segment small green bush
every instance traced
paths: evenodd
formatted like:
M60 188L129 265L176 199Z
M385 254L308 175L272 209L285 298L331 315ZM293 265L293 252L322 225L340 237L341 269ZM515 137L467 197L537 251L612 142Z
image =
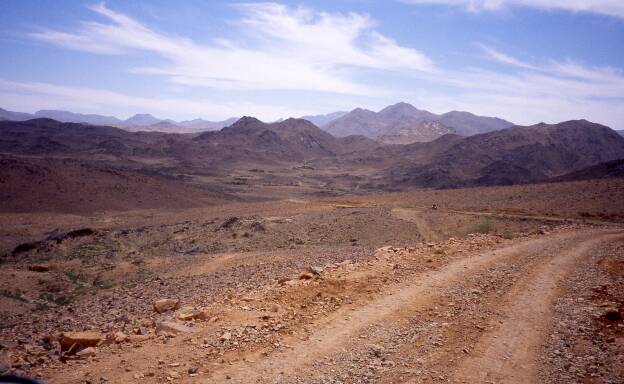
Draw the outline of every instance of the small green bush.
M28 302L28 300L23 297L21 293L17 292L13 292L6 290L2 290L0 293L2 296L15 300L23 302Z
M474 223L470 224L466 230L466 234L476 233L480 233L485 234L491 232L494 222L491 218L487 217L483 217L478 221Z

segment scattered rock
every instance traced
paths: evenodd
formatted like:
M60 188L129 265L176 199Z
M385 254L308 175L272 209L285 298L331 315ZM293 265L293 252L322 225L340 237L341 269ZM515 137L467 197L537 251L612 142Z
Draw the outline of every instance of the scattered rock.
M10 367L10 363L8 357L5 353L0 353L0 374L4 373L8 371Z
M186 307L183 307L178 311L177 318L184 321L187 321L200 318L201 317L206 318L206 315L201 311L200 311L193 307L188 306L184 306Z
M222 228L226 229L231 227L239 221L239 218L234 216L227 219L221 224L220 228Z
M190 333L194 333L196 330L190 327L184 325L180 323L169 321L165 321L157 324L156 333L161 333L165 332L169 334Z
M381 357L385 351L385 350L382 346L376 345L371 345L370 349L371 349L372 354L376 357Z
M142 342L150 339L151 337L152 336L145 334L147 335L129 335L128 337L128 341L133 343L138 342Z
M300 280L309 280L314 278L314 275L312 273L306 272L304 273L302 273L299 277Z
M128 341L128 336L122 332L120 331L119 331L115 333L113 338L116 344L117 343L122 343Z
M28 268L29 271L40 272L48 272L50 269L50 267L46 265L38 264L34 264L36 265L29 265Z
M172 299L161 299L154 302L153 306L155 311L159 313L163 313L169 311L178 309L180 307L180 303L178 300Z
M97 351L94 347L88 347L76 353L76 356L83 358L92 357L96 355Z

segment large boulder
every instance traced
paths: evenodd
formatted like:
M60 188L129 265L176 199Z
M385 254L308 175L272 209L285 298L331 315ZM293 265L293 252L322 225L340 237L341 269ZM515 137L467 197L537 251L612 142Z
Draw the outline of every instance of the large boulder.
M98 346L104 339L102 334L98 332L92 331L85 331L83 332L67 332L62 334L60 341L61 351L71 353L75 353L86 348Z

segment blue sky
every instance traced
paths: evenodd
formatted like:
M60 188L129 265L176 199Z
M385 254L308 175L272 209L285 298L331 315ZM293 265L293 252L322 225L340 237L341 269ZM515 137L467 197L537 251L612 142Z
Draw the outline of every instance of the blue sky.
M199 117L214 120L250 114L266 120L364 107L375 110L402 100L429 111L467 110L479 114L497 116L522 124L584 118L624 130L624 0L336 0L264 2L200 1L39 1L5 0L0 3L0 108L31 112L41 109L64 109L80 112L113 115L123 118L142 111L164 118L187 119Z

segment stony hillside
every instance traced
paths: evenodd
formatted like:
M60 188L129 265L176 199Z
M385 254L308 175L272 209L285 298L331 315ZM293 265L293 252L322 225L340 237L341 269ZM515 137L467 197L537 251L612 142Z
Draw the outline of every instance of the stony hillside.
M526 127L518 126L499 131L469 137L458 141L443 151L417 162L407 160L387 171L393 185L402 184L416 186L451 187L475 185L499 185L525 183L553 178L594 165L624 157L624 139L608 127L582 120L576 120L553 125L542 124ZM412 152L418 152L423 149L417 146Z

